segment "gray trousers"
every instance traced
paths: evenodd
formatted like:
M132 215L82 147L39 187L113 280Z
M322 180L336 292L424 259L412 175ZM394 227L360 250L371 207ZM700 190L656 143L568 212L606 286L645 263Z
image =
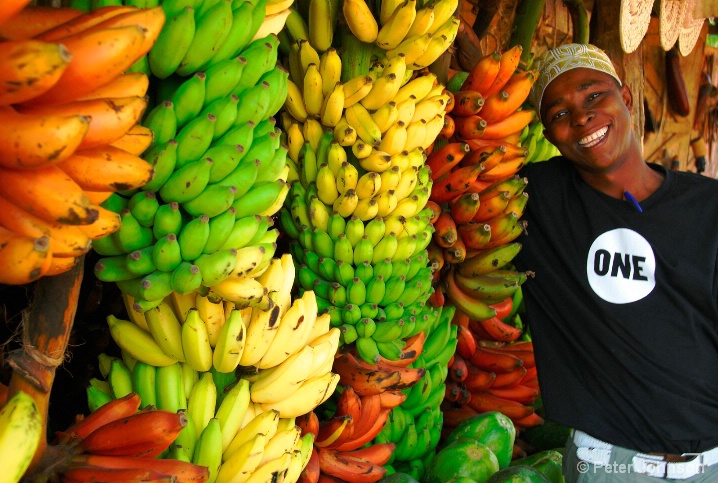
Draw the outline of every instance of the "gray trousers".
M704 467L702 472L688 479L665 479L638 473L632 471L632 458L636 455L636 451L631 450L616 446L612 448L609 464L605 466L599 466L580 460L576 453L577 448L571 437L569 437L563 459L563 471L566 483L660 483L664 482L691 483L718 483L718 464L708 467Z

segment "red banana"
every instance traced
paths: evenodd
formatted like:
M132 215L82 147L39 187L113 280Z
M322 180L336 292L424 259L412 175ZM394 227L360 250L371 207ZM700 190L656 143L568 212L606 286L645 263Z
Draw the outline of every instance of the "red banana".
M485 97L489 97L502 89L517 69L521 56L523 48L520 44L516 44L516 45L508 49L501 54L499 69L494 80L487 90L483 93Z
M498 374L503 373L508 373L513 371L519 367L523 366L523 361L518 357L507 352L501 352L490 350L479 345L475 354L470 361L477 367L485 371L494 372Z
M498 50L483 57L478 61L469 74L462 85L460 90L473 90L485 95L496 78L499 72L502 55Z
M431 173L432 181L436 181L444 175L450 172L470 151L468 144L461 142L452 142L443 146L439 149L433 152L428 156L425 164L431 169Z
M439 247L446 248L453 246L458 237L457 230L457 226L450 212L442 212L437 220L434 224L433 240Z
M499 411L513 420L522 419L530 415L534 410L532 406L525 405L516 401L500 398L489 394L485 392L481 392L471 391L471 400L467 403L470 407L480 413L492 411Z
M456 126L455 130L462 140L469 140L483 137L484 133L488 127L488 123L481 117L477 115L469 115L471 116L459 117L454 117L454 121Z
M141 399L137 393L131 393L123 397L112 400L87 416L83 419L69 427L64 431L56 433L59 440L65 440L69 438L75 438L83 439L100 427L119 419L128 417L136 413L140 407Z
M466 90L462 91L455 92L455 105L452 112L454 117L463 117L475 115L482 111L485 100L479 92L471 90Z
M153 470L163 474L173 475L176 479L176 483L204 483L209 477L209 469L205 466L201 466L179 460L171 459L138 458L134 457L109 456L90 454L82 454L73 457L72 462L73 465L86 465L107 468L115 468L146 469Z

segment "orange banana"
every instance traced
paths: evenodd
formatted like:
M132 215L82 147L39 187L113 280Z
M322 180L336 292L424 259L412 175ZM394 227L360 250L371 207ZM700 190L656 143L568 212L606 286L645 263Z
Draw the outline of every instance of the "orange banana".
M318 433L319 423L318 417L314 411L310 411L310 412L296 418L296 425L301 428L301 435L303 436L308 433L312 434L316 437Z
M47 31L76 18L84 14L82 10L67 8L56 8L32 6L27 6L13 17L13 21L0 24L0 38L11 40L17 40L34 38Z
M511 243L518 238L521 234L526 233L527 229L527 220L518 220L518 221L509 232L502 237L496 239L492 238L483 248L491 248Z
M353 419L351 415L346 415L340 416L336 415L329 419L320 422L318 434L314 442L314 446L321 448L330 448L338 446L351 437L353 428L351 425Z
M479 192L481 202L484 203L486 199L496 196L503 192L508 192L509 197L513 197L524 191L523 190L528 183L528 178L516 176L503 180L493 182L487 188Z
M125 468L119 469L88 466L72 466L62 472L62 481L67 483L100 481L108 483L117 483L125 481L140 481L144 482L171 481L171 476L161 473L155 470L136 468Z
M508 178L516 174L526 163L526 158L520 157L508 160L501 160L498 164L491 168L484 171L479 175L479 179L490 181L496 181Z
M527 205L529 195L525 192L522 192L511 198L508 203L504 210L504 213L513 212L517 214L520 218L524 212Z
M382 408L368 430L361 436L354 437L349 441L334 449L340 451L351 451L361 447L375 438L385 425L391 410Z
M502 89L517 69L521 56L523 48L520 44L516 44L516 45L508 49L501 54L499 69L494 80L485 92L482 92L485 97L489 97Z
M453 142L445 145L439 149L431 153L428 157L425 163L431 170L432 181L436 181L444 175L450 172L452 168L458 164L470 150L467 144L462 142Z
M130 67L141 55L142 50L145 46L145 31L138 25L114 28L97 31L80 32L59 41L71 52L72 60L57 83L45 93L30 100L26 104L38 106L68 102L91 92L112 80Z
M108 83L81 97L75 100L85 100L107 98L136 97L142 97L146 95L149 85L149 79L147 75L141 72L130 72L119 75Z
M491 235L491 228L485 223L477 222L471 222L463 224L457 226L457 231L459 236L462 240L466 248L474 250L484 248L490 239Z
M62 441L68 441L72 438L84 439L97 429L113 421L135 414L140 407L140 396L133 392L118 399L114 399L82 419L65 430L58 433L57 436Z
M433 240L439 247L446 248L453 246L457 239L457 226L450 212L442 212L434 225L435 230L433 236Z
M485 99L479 92L472 90L464 90L454 93L455 105L452 114L455 117L463 117L476 115L481 111L483 111L483 107L485 103Z
M139 412L108 423L100 427L86 437L80 442L80 446L85 452L108 456L126 456L148 458L153 458L166 450L180 432L187 424L187 418L183 412L175 412L159 410L148 410Z
M4 23L12 19L26 6L30 3L30 0L4 0L2 7L0 10L0 24Z
M147 97L135 97L109 98L95 99L80 101L76 101L60 105L34 106L30 107L26 106L18 108L24 114L67 116L79 114L90 118L89 128L84 138L80 144L79 149L88 149L110 144L118 140L140 121L147 105Z
M486 127L483 131L480 137L486 139L505 139L509 136L519 134L527 125L533 121L536 113L532 110L528 109L515 111L500 121L493 123L488 123Z
M499 140L493 140L478 138L480 139L466 140L466 142L472 150L472 154L476 151L492 153L497 147L502 146L506 149L505 159L510 159L514 157L522 157L528 155L526 148L517 145L512 143L506 143Z
M357 394L351 386L346 386L337 400L337 405L336 414L340 416L350 415L354 421L358 421L361 416L361 402L362 400Z
M397 390L387 390L380 394L382 408L388 409L392 409L400 405L405 401L407 397L407 393Z
M451 216L456 224L462 224L470 222L476 213L480 206L480 201L478 193L466 192L449 203Z
M45 221L20 208L0 195L0 226L23 235L35 238L48 236L53 257L77 257L88 252L91 247L90 238L77 226Z
M485 95L489 88L493 83L499 71L501 59L502 56L500 51L495 51L483 57L475 65L462 85L460 90L472 90Z
M365 397L376 395L398 383L402 377L397 371L393 371L370 369L360 365L356 357L347 352L336 358L332 370L340 376L340 384L351 386L360 396Z
M94 240L110 235L119 229L121 225L121 215L97 205L98 214L98 218L90 224L77 226L83 233L91 239Z
M461 140L469 140L483 137L484 133L487 128L488 124L484 119L477 115L469 115L471 116L458 117L454 116L454 121L456 126L455 130Z
M485 99L481 115L488 123L492 123L500 121L522 106L526 100L535 81L538 73L534 71L521 71L513 75L508 81L502 90Z
M58 81L69 64L71 57L65 46L33 40L17 40L15 41L0 42L0 105L8 105L26 101L46 92Z
M471 391L482 391L487 389L492 386L493 382L497 376L496 372L486 371L477 367L471 362L467 360L467 367L468 373L466 378L464 381L464 386Z
M458 237L456 241L453 246L444 249L444 258L446 263L451 264L459 264L465 260L466 254L466 246L461 237Z
M480 203L479 209L473 218L473 222L481 223L485 222L502 214L510 201L508 192L500 192L498 195L484 200Z
M456 128L454 119L450 116L444 116L444 125L437 138L444 139L448 139L452 138L455 132ZM433 142L432 145L433 147Z
M382 466L388 463L396 447L395 443L390 442L388 443L375 443L367 447L351 451L345 452L346 455L349 456L363 459L375 465Z
M139 156L145 152L153 142L154 134L152 130L139 124L136 124L127 132L123 136L111 143L111 145L134 155Z
M442 210L438 203L430 200L425 204L425 209L430 209L432 213L431 218L429 221L431 224L435 223L441 213Z
M373 483L381 479L386 473L386 469L379 465L375 465L366 460L328 449L319 449L318 454L319 462L322 473L332 476L342 481L350 483Z
M454 267L452 266L444 280L444 286L446 291L446 295L457 308L472 319L480 320L495 316L496 311L485 303L477 299L471 297L465 293L457 286L454 275Z
M172 475L176 477L175 483L202 483L208 480L209 476L209 469L205 466L201 466L179 460L171 459L158 459L115 456L108 456L93 454L83 454L73 457L72 464L96 466L106 468L131 468L152 469L164 474Z
M508 386L512 386L519 383L524 376L527 372L527 368L525 366L521 366L513 371L508 373L497 374L497 376L492 385L491 389L498 388L504 388Z
M371 430L376 420L384 409L381 405L381 398L379 394L367 396L361 397L361 414L359 418L352 422L353 427L353 434L351 441L364 436L367 432ZM346 450L344 447L342 450Z
M102 192L84 191L85 195L92 204L99 205L106 201L111 195L112 197L113 192L109 191Z
M52 256L52 260L50 266L44 276L51 276L56 275L67 272L75 266L78 262L80 258L66 257L58 257Z
M512 372L518 368L523 366L523 361L518 357L508 352L500 351L494 351L479 345L473 357L472 355L471 362L478 368L486 371L495 372L497 375L503 373L508 373Z
M75 151L74 155L56 165L75 181L83 190L94 191L125 191L141 187L153 178L154 169L151 164L139 157L116 147L106 145L95 148Z
M490 227L492 239L497 240L502 238L511 232L518 221L518 216L512 212L506 213L507 214L502 213L498 216L491 218L485 222Z
M471 391L471 400L467 403L471 408L480 413L492 411L497 411L502 413L512 419L522 419L531 415L534 411L533 407L529 405L525 405L516 401L500 398L484 392Z
M516 427L520 429L530 428L531 427L538 426L544 423L544 419L537 413L534 412L528 416L520 419L514 419L512 420Z
M421 354L425 340L424 332L423 331L408 338L404 347L401 352L401 357L397 360L389 360L380 355L379 358L379 362L387 364L390 366L402 367L406 367L413 363ZM385 394L390 391L385 391L381 394Z
M460 325L457 334L457 346L456 353L460 355L465 359L470 359L476 351L477 342L473 334L466 325L466 327Z
M89 12L85 12L69 20L50 29L43 30L41 34L37 36L37 40L48 41L56 41L84 31L109 19L120 14L133 11L135 8L127 6L108 6L96 9Z
M88 131L90 120L76 113L68 115L28 115L20 114L10 107L0 107L0 125L4 126L0 131L0 166L18 169L43 167L63 160L72 155L82 142ZM37 144L41 138L42 144Z
M19 234L0 226L0 266L4 267L0 273L0 283L12 285L23 285L34 281L46 274L50 267L52 260L52 255L49 245L49 238L45 236L35 238Z
M433 183L431 191L430 199L438 203L443 203L452 200L467 191L471 185L476 180L483 169L483 165L479 164L475 166L471 166L455 169L443 177Z
M98 211L96 206L89 202L82 190L75 182L60 169L55 166L48 166L42 168L20 171L0 168L0 177L3 181L0 185L0 195L24 210L46 221L75 225L90 224L98 218Z

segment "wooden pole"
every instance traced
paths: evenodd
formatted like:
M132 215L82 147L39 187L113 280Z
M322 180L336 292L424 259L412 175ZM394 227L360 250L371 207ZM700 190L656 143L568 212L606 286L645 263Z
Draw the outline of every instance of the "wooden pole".
M9 387L8 397L12 397L17 391L24 391L34 399L43 421L43 434L47 433L47 423L50 395L57 367L64 363L65 353L75 317L83 274L84 255L71 271L55 276L42 278L36 282L32 303L23 315L22 328L22 347L10 353L8 357L8 362L13 371ZM42 438L28 472L32 472L47 448L46 438Z

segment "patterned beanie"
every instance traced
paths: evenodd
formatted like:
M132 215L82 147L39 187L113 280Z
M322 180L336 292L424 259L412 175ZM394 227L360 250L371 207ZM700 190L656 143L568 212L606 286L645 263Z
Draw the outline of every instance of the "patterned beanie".
M535 60L532 69L538 71L538 77L532 88L529 100L539 113L543 94L547 86L561 74L575 68L587 68L603 72L613 77L620 85L621 82L611 61L604 51L591 44L566 44L548 51Z

